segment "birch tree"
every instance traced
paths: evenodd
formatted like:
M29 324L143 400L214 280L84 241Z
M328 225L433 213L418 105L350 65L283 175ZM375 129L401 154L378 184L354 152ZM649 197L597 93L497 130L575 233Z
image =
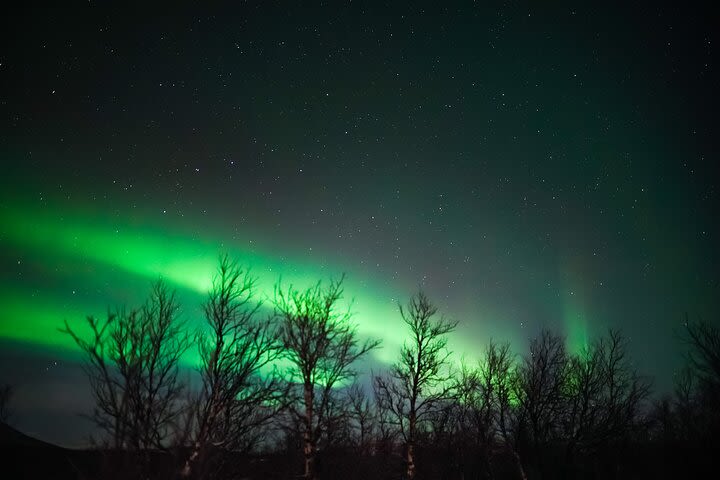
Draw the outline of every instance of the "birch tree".
M320 282L305 290L299 290L291 286L285 290L278 284L275 289L274 302L276 315L280 326L279 336L283 351L282 356L290 365L288 380L295 386L296 400L290 407L291 413L297 418L302 429L304 464L304 478L310 480L317 479L317 444L328 424L327 413L332 402L333 389L357 376L352 364L379 345L379 340L359 340L350 309L342 309L340 303L343 297L343 277L325 286Z
M437 309L423 292L419 292L411 298L407 306L400 306L400 316L409 330L409 339L402 347L399 360L394 364L388 375L375 377L374 382L376 394L380 408L390 413L394 423L399 430L404 443L405 476L409 480L416 478L416 467L415 450L419 424L429 418L443 402L451 397L452 389L449 382L448 361L450 353L447 349L447 335L456 328L457 322L451 321L437 315Z

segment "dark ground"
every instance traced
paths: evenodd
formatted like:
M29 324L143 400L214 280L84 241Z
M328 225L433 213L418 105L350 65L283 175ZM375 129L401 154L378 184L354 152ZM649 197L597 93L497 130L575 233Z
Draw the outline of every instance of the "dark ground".
M582 462L571 468L563 463L562 456L547 452L544 462L547 473L542 476L531 468L526 469L527 478L638 479L706 478L717 453L713 454L711 445L695 446L677 443L647 442L643 444L629 444L613 451L596 452L592 461ZM86 450L62 448L27 436L5 424L0 424L0 446L5 465L3 479L116 479L137 478L138 459L104 450L90 449ZM402 463L398 454L367 456L360 456L347 451L326 451L320 456L319 467L322 479L401 479ZM266 479L285 479L300 478L298 474L302 471L302 460L298 454L276 454L260 456L225 455L227 476L215 474L219 478ZM421 450L418 456L418 479L485 479L475 458L460 460L454 452ZM176 453L154 452L147 455L152 478L173 479L182 456ZM501 452L493 458L493 471L495 479L517 479L519 475L512 456ZM464 476L459 472L464 461Z

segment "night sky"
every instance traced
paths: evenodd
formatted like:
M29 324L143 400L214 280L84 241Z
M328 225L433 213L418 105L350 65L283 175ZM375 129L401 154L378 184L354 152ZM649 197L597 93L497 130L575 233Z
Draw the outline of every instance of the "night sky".
M219 11L180 7L154 12L117 2L115 8L81 1L61 9L5 12L0 35L0 381L16 385L13 424L34 436L68 445L82 444L92 425L77 416L92 407L72 342L56 331L65 319L79 326L87 314L103 316L109 308L138 306L160 275L179 293L184 320L201 325L200 307L221 252L229 253L259 276L262 296L270 295L278 276L301 287L347 273L346 290L362 335L383 338L383 346L364 365L366 371L392 361L404 337L397 306L421 286L448 317L461 322L450 343L457 357L474 361L490 338L510 341L518 354L525 351L528 339L546 327L565 335L574 352L610 327L620 328L628 338L636 367L654 378L656 391L667 391L683 358L678 333L685 316L718 321L719 291L717 137L718 86L716 17L683 1L674 10L660 6L557 5L545 8L517 2L486 6L465 1L447 6L333 2L317 6L247 2Z

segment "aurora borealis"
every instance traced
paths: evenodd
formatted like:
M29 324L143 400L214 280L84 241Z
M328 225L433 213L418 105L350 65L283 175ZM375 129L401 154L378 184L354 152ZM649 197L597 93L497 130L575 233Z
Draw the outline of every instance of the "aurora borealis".
M475 359L492 336L523 353L529 339L545 327L561 332L574 352L607 327L620 328L628 337L633 360L641 372L654 377L657 391L668 390L683 358L676 331L685 316L718 319L717 143L713 119L717 106L716 36L709 12L649 7L489 5L461 2L449 6L339 3L309 7L251 2L216 11L175 8L170 12L132 11L131 7L88 4L22 11L5 19L0 65L1 158L0 193L0 381L17 384L16 423L42 438L74 445L88 429L68 432L66 426L88 400L73 344L56 331L64 319L80 324L86 315L104 315L108 308L139 305L158 276L177 289L186 320L201 325L200 306L221 253L227 252L259 277L261 297L269 296L276 280L303 286L345 274L360 334L381 338L384 344L361 369L380 368L392 360L404 337L397 306L421 286L446 315L461 322L450 343L457 358Z

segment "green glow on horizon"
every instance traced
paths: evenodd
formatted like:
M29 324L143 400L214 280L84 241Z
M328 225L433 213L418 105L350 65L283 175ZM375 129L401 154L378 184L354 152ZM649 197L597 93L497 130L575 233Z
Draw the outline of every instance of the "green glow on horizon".
M163 278L171 288L177 289L182 318L192 328L204 328L201 307L216 271L219 255L226 252L258 278L257 298L267 302L279 277L285 288L291 284L301 289L347 272L344 301L349 302L360 338L381 338L381 347L372 351L369 357L384 366L395 362L408 332L398 312L398 301L405 302L413 292L352 270L305 253L278 251L263 251L261 247L243 248L240 240L231 244L220 240L221 236L204 231L202 237L172 225L161 230L157 224L139 224L126 219L101 217L78 209L6 208L0 211L0 244L8 244L22 257L46 268L42 273L32 272L28 277L41 277L49 286L27 291L17 286L12 294L5 289L0 295L0 338L21 341L31 345L59 347L72 356L76 347L70 338L56 331L66 318L74 328L84 329L88 314L104 320L109 309L141 307L153 281ZM478 357L481 351L477 336L489 340L490 334L470 330L477 313L469 303L462 308L459 329L448 337L452 366L459 366L461 356ZM191 348L183 361L189 366L199 365L197 349ZM71 285L80 284L86 295L68 295ZM502 316L496 313L482 316L495 321ZM363 365L357 365L362 373L368 373Z
M92 265L92 274L83 280L98 293L89 304L87 298L79 303L69 299L19 293L7 296L0 309L0 337L68 349L74 349L71 339L56 331L67 318L73 326L81 327L87 314L103 319L109 306L104 295L110 294L97 287L104 284L110 289L123 289L125 285L114 285L115 270L125 272L125 276L146 287L143 294L148 294L150 283L161 277L173 288L177 288L184 318L196 327L203 326L200 305L211 285L220 252L225 250L258 277L258 299L268 299L280 274L283 286L295 285L299 288L310 286L319 280L325 281L347 270L339 267L317 266L308 258L287 259L269 254L225 245L211 238L191 238L175 230L163 231L154 228L125 224L119 220L111 222L67 211L61 215L51 211L35 209L10 210L6 208L0 214L4 229L1 239L23 252L26 257L54 260L65 258ZM395 304L386 287L372 287L354 277L350 271L345 285L346 301L353 300L352 309L360 337L382 338L383 346L371 353L379 362L388 363L394 360L406 333ZM199 360L196 352L192 349L185 361L196 365ZM64 283L80 281L74 276L60 279ZM128 303L127 308L140 307L143 297L136 303Z

